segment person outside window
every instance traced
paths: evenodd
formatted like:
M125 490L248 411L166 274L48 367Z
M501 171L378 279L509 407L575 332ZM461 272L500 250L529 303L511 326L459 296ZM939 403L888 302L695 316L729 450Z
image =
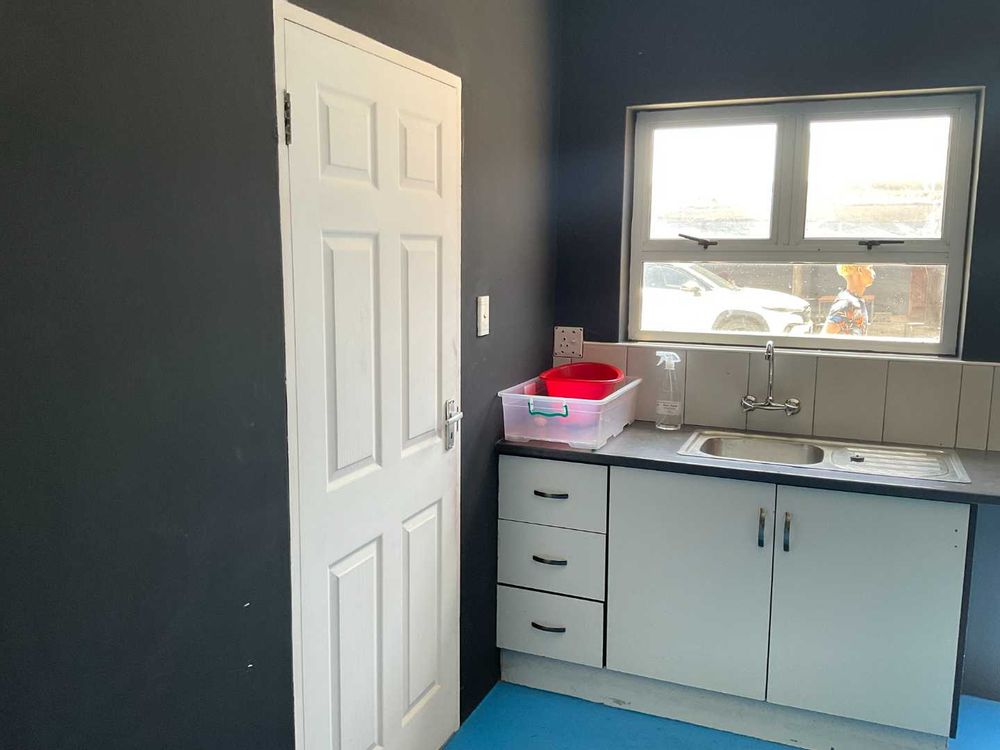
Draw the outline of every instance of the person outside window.
M869 264L839 264L836 271L845 280L846 288L838 293L832 304L823 329L824 333L828 334L866 336L869 321L869 315L864 296L866 289L871 286L875 278L873 266Z

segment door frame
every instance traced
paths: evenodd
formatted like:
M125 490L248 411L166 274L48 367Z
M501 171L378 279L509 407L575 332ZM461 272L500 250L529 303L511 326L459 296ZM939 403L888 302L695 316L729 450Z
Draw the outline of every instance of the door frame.
M284 0L273 0L273 24L276 144L277 150L284 321L284 341L286 384L290 550L294 722L296 749L303 746L304 730L302 661L303 649L301 630L299 512L297 408L292 263L291 202L288 151L283 134L285 62L284 23L291 22L436 80L454 89L458 104L458 116L456 147L458 151L458 255L461 260L462 138L461 81L459 76L400 51ZM460 529L460 469L456 481L456 529ZM459 371L456 375L456 392L461 393L461 358L459 350ZM459 269L459 309L461 309L461 274ZM456 579L460 586L461 571L459 566ZM461 321L459 321L459 344L461 339Z

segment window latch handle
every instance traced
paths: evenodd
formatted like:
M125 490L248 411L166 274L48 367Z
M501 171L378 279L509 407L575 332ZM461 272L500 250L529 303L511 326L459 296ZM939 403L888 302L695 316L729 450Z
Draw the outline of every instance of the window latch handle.
M695 242L701 246L702 248L707 250L711 246L718 245L718 242L681 233L677 236Z
M904 244L904 240L865 240L857 242L859 246L865 246L870 252L874 247L889 244Z

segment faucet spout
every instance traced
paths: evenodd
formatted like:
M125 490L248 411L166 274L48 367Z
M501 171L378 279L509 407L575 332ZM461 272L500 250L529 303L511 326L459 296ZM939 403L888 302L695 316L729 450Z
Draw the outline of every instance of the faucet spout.
M773 341L768 341L765 346L765 359L768 363L768 377L766 403L772 403L773 399L774 367L775 368L774 348Z
M801 408L801 401L796 398L790 398L781 403L775 401L773 395L775 363L774 341L768 341L765 346L764 356L768 364L767 396L762 400L749 393L742 397L740 405L745 414L755 410L776 411L783 411L787 416L791 416L799 412Z

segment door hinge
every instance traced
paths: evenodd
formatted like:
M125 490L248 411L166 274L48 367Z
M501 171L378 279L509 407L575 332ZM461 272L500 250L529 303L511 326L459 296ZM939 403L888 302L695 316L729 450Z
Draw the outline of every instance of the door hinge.
M291 144L291 101L289 92L285 90L284 95L284 137L286 146Z

